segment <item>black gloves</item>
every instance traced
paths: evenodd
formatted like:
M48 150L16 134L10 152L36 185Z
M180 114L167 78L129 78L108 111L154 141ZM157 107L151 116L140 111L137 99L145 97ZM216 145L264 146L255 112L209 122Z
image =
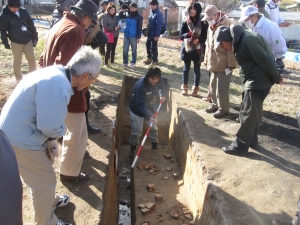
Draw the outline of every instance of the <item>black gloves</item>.
M4 45L6 49L10 49L10 45L7 43L8 44L4 44Z
M32 39L33 47L36 47L38 40L37 36L35 39L34 37L33 41Z

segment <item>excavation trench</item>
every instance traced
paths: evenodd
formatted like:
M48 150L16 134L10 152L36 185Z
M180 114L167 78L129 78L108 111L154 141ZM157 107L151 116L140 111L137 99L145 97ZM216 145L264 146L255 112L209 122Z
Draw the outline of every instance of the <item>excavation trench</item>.
M103 215L101 219L102 224L117 224L121 225L138 224L143 224L146 220L151 224L177 225L188 224L210 224L210 222L217 224L221 224L222 217L215 208L217 199L214 186L206 183L205 168L201 166L199 159L199 149L194 148L193 139L186 126L184 115L181 112L176 106L167 79L165 83L167 96L167 100L163 105L158 115L159 150L151 150L151 141L147 140L140 156L133 170L131 170L132 159L129 158L130 147L129 140L131 130L128 103L131 97L133 87L138 78L125 76L123 82L121 91L119 95L114 137L114 142L108 168L108 173L104 201ZM144 214L137 205L149 203L155 203L155 207L148 212ZM152 165L152 172L145 169L140 169L136 166L142 163ZM147 189L147 185L151 183L155 184L155 189L151 193ZM156 197L157 193L163 197L163 201L157 201ZM145 134L147 128L145 125L143 134ZM165 155L171 155L171 158L166 158Z

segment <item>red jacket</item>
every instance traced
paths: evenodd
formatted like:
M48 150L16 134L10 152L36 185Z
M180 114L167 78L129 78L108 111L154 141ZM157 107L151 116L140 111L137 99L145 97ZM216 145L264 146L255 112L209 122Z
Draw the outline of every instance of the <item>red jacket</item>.
M76 52L78 48L85 44L86 36L84 30L84 26L80 19L74 15L69 12L64 12L63 18L56 24L51 28L46 39L43 52L39 60L39 67L41 68L49 66L56 64L60 64L66 66L69 61ZM74 94L71 98L68 107L68 111L72 113L81 113L86 111L87 107L85 93L86 95L87 88L81 91L74 89Z

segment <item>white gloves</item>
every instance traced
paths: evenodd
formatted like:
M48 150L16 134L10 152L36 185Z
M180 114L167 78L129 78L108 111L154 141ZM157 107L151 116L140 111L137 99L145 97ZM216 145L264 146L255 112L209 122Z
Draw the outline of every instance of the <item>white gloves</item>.
M50 140L52 141L47 141L47 147L48 153L51 159L55 159L53 158L58 157L58 144L56 140Z

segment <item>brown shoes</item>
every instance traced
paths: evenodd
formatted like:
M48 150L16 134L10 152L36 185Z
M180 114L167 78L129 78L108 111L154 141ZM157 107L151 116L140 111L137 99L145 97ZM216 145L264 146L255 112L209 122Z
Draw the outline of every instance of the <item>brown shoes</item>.
M213 113L217 111L218 109L217 105L213 104L212 104L206 109L204 110L208 113Z
M192 95L193 97L197 97L198 95L198 91L201 89L199 87L193 86L192 89Z
M188 94L188 90L189 86L187 85L182 84L181 87L182 91L182 95L187 95Z
M151 63L152 62L152 58L148 58L147 60L143 62L143 63L147 65Z
M63 181L72 182L76 182L89 181L90 178L88 174L83 172L81 172L77 177L75 176L76 177L72 176L68 176L61 174L60 175L60 180Z

